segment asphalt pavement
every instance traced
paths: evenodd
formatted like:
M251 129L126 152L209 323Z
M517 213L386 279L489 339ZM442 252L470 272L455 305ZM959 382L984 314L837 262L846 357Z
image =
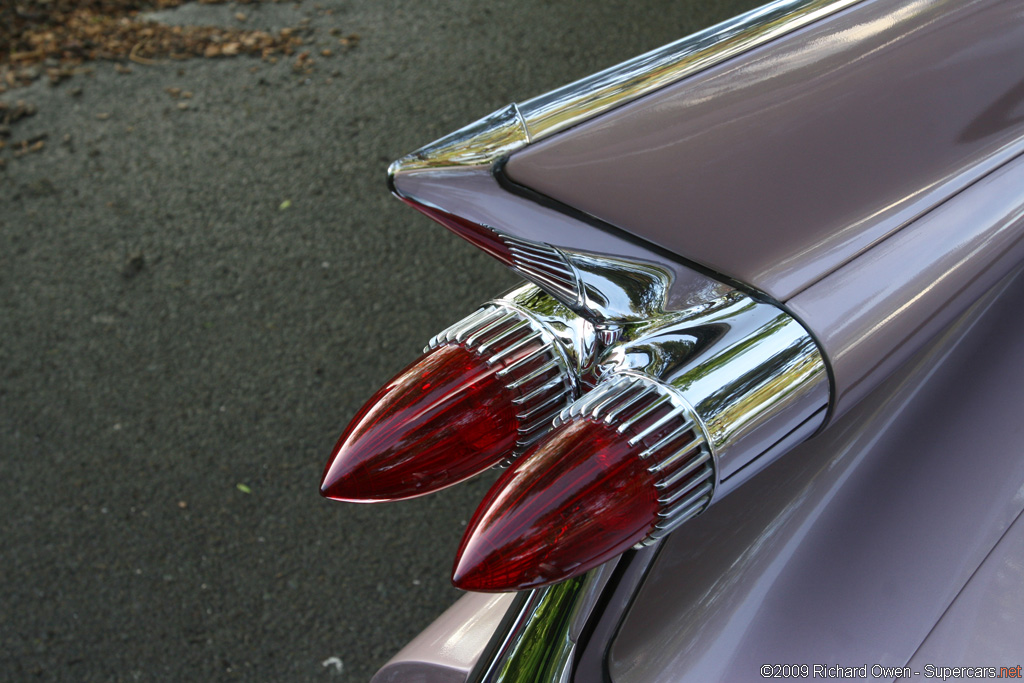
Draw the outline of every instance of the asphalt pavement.
M513 274L391 197L384 182L389 161L475 119L728 17L741 7L676 1L628 2L304 0L279 4L193 5L156 15L167 23L233 24L241 11L249 28L302 30L312 61L296 69L294 56L273 64L250 57L94 65L95 69L52 86L43 80L0 96L3 101L26 100L38 111L12 126L12 140L45 140L42 150L7 160L0 172L0 671L4 680L131 681L362 681L459 596L449 584L450 566L464 526L492 477L488 476L420 500L362 507L324 501L317 493L320 473L337 435L366 398L417 354L432 335L517 282Z

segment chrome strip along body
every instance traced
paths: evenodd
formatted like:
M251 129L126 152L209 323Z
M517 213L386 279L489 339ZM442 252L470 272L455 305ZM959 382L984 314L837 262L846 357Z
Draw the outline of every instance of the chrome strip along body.
M863 0L777 0L699 32L517 105L513 104L432 143L394 162L389 170L392 178L402 173L435 168L488 165L518 149L666 86L853 5Z
M737 54L754 48L862 1L858 0L777 0L704 30L548 93L528 100L518 106L526 131L528 143L539 140L724 61Z

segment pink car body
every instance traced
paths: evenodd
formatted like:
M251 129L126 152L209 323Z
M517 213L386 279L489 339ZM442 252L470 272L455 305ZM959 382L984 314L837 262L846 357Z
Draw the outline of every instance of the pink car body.
M814 343L814 372L779 371L770 380L787 393L786 404L748 413L752 426L715 444L714 490L698 514L570 581L514 593L469 593L381 669L373 681L741 681L775 677L904 679L967 676L1012 676L1024 659L1024 436L1020 417L1024 403L1024 278L1024 3L992 0L783 0L561 89L503 110L393 164L390 181L394 193L486 250L492 238L551 250L565 267L523 257L524 250L494 253L527 279L584 318L629 356L631 324L695 308L736 291L798 323ZM736 406L711 409L688 397L708 425Z

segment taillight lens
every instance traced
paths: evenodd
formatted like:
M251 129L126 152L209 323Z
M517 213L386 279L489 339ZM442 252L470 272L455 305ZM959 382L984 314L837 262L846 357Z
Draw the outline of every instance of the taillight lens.
M563 253L549 245L539 242L531 241L500 233L493 229L439 209L401 197L403 201L518 272L525 277L541 286L555 298L569 306L577 309L584 304L573 265L569 264Z
M572 399L574 386L566 364L551 338L537 323L516 310L489 304L432 340L424 354L398 374L364 405L338 441L324 472L320 492L328 498L353 502L372 502L408 498L435 491L468 478L522 451L547 429L553 417Z
M457 555L452 581L460 589L482 591L510 591L548 585L581 573L646 540L660 537L708 505L715 480L710 454L688 408L665 385L637 376L615 376L562 412L557 427L523 456L496 482L471 520Z
M497 232L491 229L450 213L400 196L399 199L445 227L455 234L479 248L506 265L514 266L514 261L509 247Z

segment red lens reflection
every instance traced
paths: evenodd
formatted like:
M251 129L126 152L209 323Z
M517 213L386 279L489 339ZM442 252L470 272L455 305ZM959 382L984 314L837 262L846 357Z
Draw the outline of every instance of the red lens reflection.
M556 429L515 463L492 487L475 514L463 538L453 570L453 585L466 590L493 592L519 590L547 585L577 575L614 557L643 539L654 525L659 506L653 477L637 454L638 448L628 446L628 435L617 433L614 426L588 419L571 421Z
M328 498L353 502L373 502L408 498L428 493L464 480L495 464L514 449L517 435L515 394L496 373L520 356L515 355L489 366L483 357L459 345L447 344L427 353L401 371L364 405L338 441L323 474L321 493Z

